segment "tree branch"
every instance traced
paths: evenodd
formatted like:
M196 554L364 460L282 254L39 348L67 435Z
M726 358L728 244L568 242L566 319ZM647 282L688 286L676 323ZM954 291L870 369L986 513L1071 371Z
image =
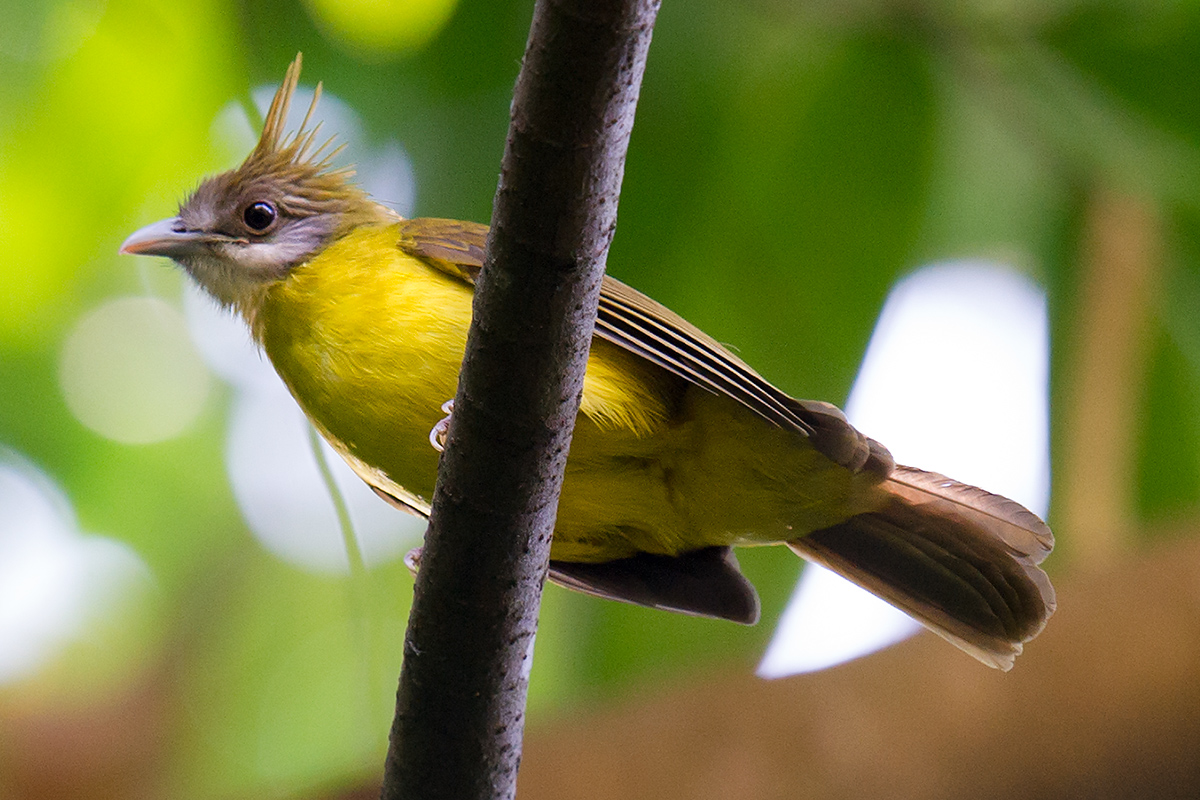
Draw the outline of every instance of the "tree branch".
M476 291L472 324L413 601L382 793L382 798L500 798L513 796L520 757L526 694L543 579L546 574L559 490L580 397L607 250L613 234L624 161L658 0L538 0L517 87L484 266Z

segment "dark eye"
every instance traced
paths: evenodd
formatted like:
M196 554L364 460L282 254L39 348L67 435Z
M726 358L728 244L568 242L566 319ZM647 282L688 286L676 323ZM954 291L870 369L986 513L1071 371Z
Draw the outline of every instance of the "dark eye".
M243 213L244 222L252 231L262 232L268 229L276 220L277 214L275 207L268 202L260 201L248 205Z

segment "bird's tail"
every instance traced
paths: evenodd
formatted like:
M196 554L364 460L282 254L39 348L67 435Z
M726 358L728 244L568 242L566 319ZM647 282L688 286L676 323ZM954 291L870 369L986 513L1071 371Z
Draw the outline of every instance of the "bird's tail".
M939 635L985 663L1007 672L1024 644L1039 633L1056 607L1055 592L1045 573L1037 566L1053 548L1052 532L1036 515L1011 500L930 472L898 466L881 487L888 496L882 508L788 542L793 551L840 574L902 610Z

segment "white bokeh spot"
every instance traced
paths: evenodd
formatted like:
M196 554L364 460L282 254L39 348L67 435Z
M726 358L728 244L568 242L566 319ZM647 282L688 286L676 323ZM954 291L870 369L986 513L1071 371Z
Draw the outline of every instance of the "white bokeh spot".
M44 475L7 450L0 449L0 686L30 677L72 642L81 640L99 623L116 615L151 584L149 569L133 550L118 540L81 533L65 495Z
M124 297L106 301L80 318L67 335L59 359L59 380L64 399L75 417L96 433L124 444L147 444L170 439L187 431L196 422L208 398L211 382L209 372L191 344L181 313L170 304L153 297Z

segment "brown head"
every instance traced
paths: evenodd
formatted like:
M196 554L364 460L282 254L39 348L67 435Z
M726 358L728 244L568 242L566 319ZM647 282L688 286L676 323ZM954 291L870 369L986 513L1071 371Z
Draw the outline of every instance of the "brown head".
M153 224L132 234L122 245L120 253L165 256L177 262L218 301L252 318L264 288L286 276L291 268L308 260L333 240L361 224L386 221L392 213L375 203L351 181L353 170L332 168L331 161L341 148L330 149L332 138L318 143L319 124L308 128L322 90L319 83L301 128L289 136L283 129L301 69L301 55L296 55L270 105L260 139L246 160L236 169L206 179L180 207L178 215Z

